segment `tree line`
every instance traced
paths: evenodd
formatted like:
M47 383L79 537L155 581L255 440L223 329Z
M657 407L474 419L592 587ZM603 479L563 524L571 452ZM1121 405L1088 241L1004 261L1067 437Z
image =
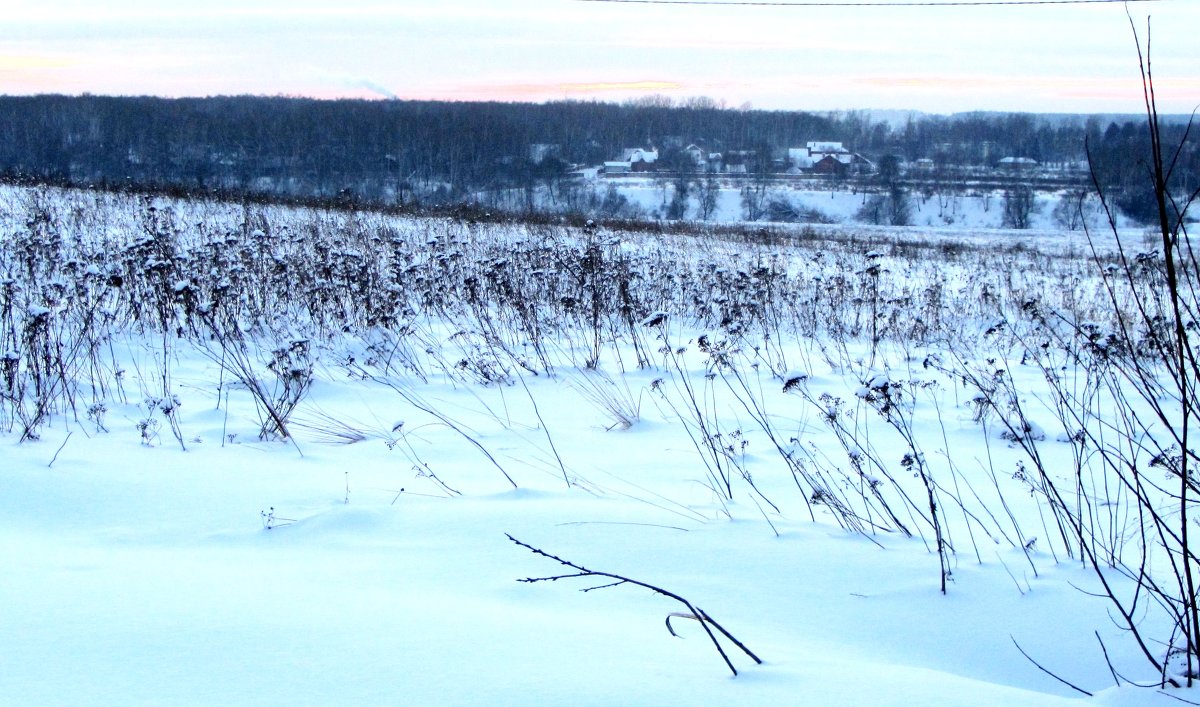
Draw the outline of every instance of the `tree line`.
M393 204L417 201L453 203L480 191L519 188L564 179L573 165L597 165L631 147L658 147L668 156L693 143L708 151L756 155L748 164L755 170L777 169L782 151L812 141L837 141L871 158L933 159L940 164L985 166L1004 156L1020 156L1051 163L1083 162L1088 149L1101 180L1135 203L1150 146L1144 123L1046 119L1028 114L911 115L901 123L879 121L866 112L824 114L727 108L707 98L677 104L661 96L620 103L569 101L539 103L331 100L253 96L181 98L38 95L0 97L0 174L99 185L125 184L250 192L296 197L349 195L356 199ZM1193 144L1180 157L1174 179L1183 187L1196 184L1200 161ZM1183 126L1170 124L1165 131L1182 134Z

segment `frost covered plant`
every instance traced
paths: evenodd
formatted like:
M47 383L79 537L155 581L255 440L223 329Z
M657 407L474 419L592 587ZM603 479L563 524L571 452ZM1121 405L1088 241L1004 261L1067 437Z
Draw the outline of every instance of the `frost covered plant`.
M273 506L266 510L260 511L260 517L262 524L264 530L269 530L293 524L296 520L277 516L275 508Z
M201 351L224 371L234 377L250 394L260 417L260 439L280 438L289 440L288 419L312 386L313 371L309 340L296 338L284 346L276 346L271 351L271 359L265 366L276 377L273 384L262 381L254 360L253 343L240 323L221 316L220 310L206 306L201 313L201 321L210 334L212 343L201 341Z
M169 394L155 401L157 409L161 412L163 416L167 421L172 434L180 445L181 449L186 451L178 415L178 410L182 404L177 396L173 394Z
M152 398L148 398L143 402L145 403L147 415L137 421L136 426L141 439L141 443L145 446L153 446L158 438L158 432L160 425L155 413L157 412L160 400Z
M716 369L727 354L724 350L714 351L708 337L700 337L696 345L704 352L709 354L713 371L704 377L703 384L694 382L684 362L687 346L674 346L669 338L666 316L653 316L647 319L647 325L659 329L658 338L662 344L659 350L669 375L656 381L650 388L682 424L704 465L706 472L706 483L727 513L726 502L733 499L735 479L741 478L754 487L752 478L736 448L724 440L730 433L724 429L719 415L707 403L711 395L712 383L717 376Z
M916 405L915 391L933 386L932 381L895 381L885 374L877 374L864 383L856 395L879 414L899 435L907 448L900 461L901 468L912 473L914 478L919 478L926 495L926 509L929 514L923 518L933 528L935 547L940 562L940 590L944 594L952 574L950 557L954 549L948 536L944 510L940 497L940 490L917 440L915 415Z
M83 339L70 330L64 316L45 306L33 304L26 308L19 330L19 338L16 346L3 354L1 367L4 375L4 388L2 395L12 414L20 423L22 441L39 439L41 426L55 413L75 409L76 391L72 374L76 368Z
M826 392L815 396L803 382L806 377L790 376L784 385L785 391L798 394L814 409L841 447L850 471L832 468L824 452L805 448L795 440L786 448L785 457L791 459L811 486L811 502L826 506L842 526L864 535L879 532L899 532L910 538L915 533L909 526L915 524L913 509L917 507L886 464L881 454L872 449L860 428L860 423L853 409L848 407L843 399ZM899 514L909 514L909 522L903 521ZM808 472L804 459L815 471Z
M94 424L96 432L109 432L104 423L104 418L108 410L104 402L96 402L89 406L87 410L87 417Z
M1081 224L1103 287L1097 312L1060 308L1029 298L1019 307L1022 329L1013 333L1024 350L1023 360L1040 370L1051 391L1045 403L1065 429L1057 442L1070 445L1073 462L1070 477L1051 467L1042 448L1047 438L1025 413L1021 396L1002 367L994 362L963 377L976 391L1026 459L1018 465L1018 478L1036 493L1067 555L1092 568L1102 596L1108 598L1113 616L1158 675L1157 685L1193 686L1200 674L1200 557L1194 537L1200 506L1199 455L1193 434L1200 416L1200 316L1200 262L1189 238L1185 216L1200 192L1178 193L1171 188L1174 157L1189 145L1169 147L1161 142L1152 78L1138 38L1150 150L1143 156L1158 215L1155 249L1134 251L1116 226L1116 217L1098 178L1094 184L1118 250L1115 261L1100 254L1094 232L1087 222Z
M273 395L273 403L278 416L286 420L308 392L313 382L313 362L311 352L311 342L307 339L294 339L286 345L275 348L272 352L272 360L266 365L275 375L278 383ZM275 430L286 436L286 429Z

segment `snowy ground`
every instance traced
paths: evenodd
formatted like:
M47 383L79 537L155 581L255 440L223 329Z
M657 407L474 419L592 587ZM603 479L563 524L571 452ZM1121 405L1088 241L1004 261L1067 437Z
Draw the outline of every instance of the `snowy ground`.
M511 364L501 382L481 386L453 366L456 322L422 319L424 379L370 362L365 335L328 336L320 343L311 390L292 415L293 440L259 440L262 419L247 391L193 342L130 330L115 333L105 359L126 372L111 384L104 413L56 414L31 441L8 419L0 481L0 540L6 567L0 575L0 703L17 705L136 704L447 704L1159 705L1200 698L1189 692L1115 687L1098 637L1118 670L1132 679L1154 680L1095 590L1094 573L1056 553L1021 482L1009 478L1017 450L974 419L965 389L921 365L929 347L887 346L876 359L860 340L831 355L837 345L794 336L773 343L814 399L825 391L858 405L862 446L893 456L894 439L856 396L866 373L939 383L920 404L919 429L931 458L954 459L962 479L988 499L1009 493L1016 517L1003 523L958 524L948 593L939 592L939 563L928 536L848 532L821 503L810 506L749 408L701 349L699 337L718 330L674 313L653 332L664 335L649 367L636 369L629 341L605 346L598 374L573 365L587 331L548 340L560 365L537 375ZM810 400L789 391L746 344L736 360L782 438L836 465L842 449ZM613 573L677 593L711 616L764 662L721 640L739 676L733 677L697 621L667 617L685 606L637 587L595 577L520 584L519 579L576 573L509 541L507 535L595 571ZM702 416L733 448L725 462L754 476L732 476L729 494L720 493L687 411L687 385L699 392ZM180 437L176 439L160 407L143 403L168 371ZM1046 408L1030 403L1049 437L1045 452L1052 460L1071 456ZM1013 362L1013 376L1032 401L1039 400L1039 371ZM1022 658L1016 643L1040 664L1096 696L1087 699ZM1010 538L1017 528L1042 538L1027 552ZM633 413L630 427L619 425L604 400ZM915 264L889 265L916 278Z
M1006 227L1004 190L982 189L963 190L913 190L908 193L909 226L949 231L1002 229ZM851 185L833 182L823 185L806 182L783 182L770 183L764 201L784 201L803 214L798 221L863 226L872 223L863 210L871 198L879 196L877 192L860 191ZM649 218L663 218L675 192L671 180L627 176L606 178L594 175L581 183L601 198L610 187L626 199L632 213ZM1028 216L1030 231L1082 232L1082 219L1076 215L1078 190L1036 191ZM746 221L741 189L751 182L725 179L719 182L720 188L708 221L719 223ZM1103 231L1107 227L1099 202L1093 195L1083 201L1083 217L1094 231ZM689 198L685 218L702 221L697 184ZM561 201L543 192L540 199L543 208L552 210L561 207ZM1133 224L1117 212L1118 224L1125 229Z
M415 452L462 496L450 498L382 440L328 446L299 433L299 448L256 441L252 422L216 409L211 366L185 358L175 379L184 392L186 453L162 434L148 446L139 440L137 406L111 411L106 434L63 421L36 443L6 442L7 471L0 477L0 532L8 567L0 584L7 656L0 670L1 700L11 704L301 703L506 704L1060 704L1071 694L1020 657L1009 637L1043 662L1095 690L1109 681L1091 630L1111 631L1104 602L1082 593L1093 582L1085 570L1041 558L1040 577L1032 577L1020 552L988 542L984 564L963 558L948 596L938 594L936 560L919 541L853 537L827 522L808 522L792 498L768 523L749 496L737 493L728 517L717 511L687 444L654 409L631 430L605 432L606 419L554 381L531 385L576 486L564 485L525 401L511 400L512 421L489 419L473 395L437 385L429 398L469 423L522 487L514 491L478 453L445 429L426 427L410 433ZM766 662L760 667L727 645L740 677L732 678L696 624L675 620L683 639L671 637L662 622L682 606L632 586L577 593L605 581L570 580L526 586L515 579L563 573L563 569L508 542L505 533L591 568L629 576L680 593L710 614ZM379 391L335 379L319 383L312 406L371 423L412 412ZM1101 703L1140 704L1150 696L1141 691L1107 694ZM259 513L272 508L277 525L267 530Z

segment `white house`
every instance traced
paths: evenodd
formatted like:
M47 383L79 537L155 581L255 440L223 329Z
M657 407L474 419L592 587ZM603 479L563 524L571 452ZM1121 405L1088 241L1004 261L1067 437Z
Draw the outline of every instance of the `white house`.
M655 163L659 157L657 149L651 150L640 148L631 148L623 151L621 161L631 163L631 165L635 165L634 169L637 169L636 164L641 163L644 165L649 165Z
M810 170L827 158L831 158L844 165L849 166L854 162L854 154L847 150L841 142L808 141L804 148L788 148L788 161L795 168L801 170Z
M1009 156L999 160L997 165L999 169L1010 171L1027 171L1036 168L1038 164L1036 160L1026 157L1019 157Z
M633 172L649 171L651 167L658 159L658 150L649 150L641 148L630 148L623 150L621 159L613 161L605 161L603 170L604 174L623 174Z
M696 170L704 172L720 172L723 156L718 152L709 152L701 147L694 144L690 144L682 150L690 159Z

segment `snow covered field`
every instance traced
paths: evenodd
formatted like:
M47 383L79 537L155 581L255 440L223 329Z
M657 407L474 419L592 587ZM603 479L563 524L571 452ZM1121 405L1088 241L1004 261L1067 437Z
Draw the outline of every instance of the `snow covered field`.
M1073 423L1105 425L1113 401L1100 392L1081 416L1063 412L1046 372L1070 360L1069 382L1089 381L1081 358L1053 352L1046 311L1086 324L1093 356L1107 345L1115 323L1098 266L1075 234L833 227L737 238L403 218L49 191L6 190L0 197L0 340L5 388L0 404L0 542L6 567L0 575L0 704L99 704L1156 705L1200 700L1193 690L1130 687L1160 680L1104 596L1101 575L1126 599L1135 586L1118 568L1095 572L1047 508L1048 482L1072 488L1100 548L1137 544L1137 506L1104 485L1104 460L1088 453ZM736 678L688 606L640 585L579 571L513 542L508 536L586 569L644 583L681 596L737 638L761 663L715 631ZM1134 618L1151 640L1171 639L1170 616L1143 602Z
M873 223L868 204L883 196L877 187L865 192L851 183L806 181L769 181L761 198L763 208L773 202L792 209L792 222L868 227ZM906 191L908 226L952 231L1006 229L1005 190L992 188L957 189L925 187ZM552 212L568 207L585 210L580 204L580 191L598 203L608 199L610 210L615 196L624 215L655 219L667 218L675 191L674 180L668 175L658 178L646 176L605 177L586 169L575 193L566 194L540 189L537 198L538 208ZM1081 234L1084 220L1091 229L1101 231L1107 227L1098 199L1093 195L1084 196L1082 212L1078 209L1079 189L1033 191L1026 215L1028 230ZM747 221L747 212L741 189L755 184L749 179L718 179L709 214L705 217L701 206L703 179L692 180L683 218L716 223ZM512 193L510 203L501 203L496 206L522 212L524 193ZM1122 229L1134 225L1121 213L1116 214ZM773 221L773 214L768 210L756 221ZM480 197L485 203L501 196Z
M983 194L925 195L918 192L910 195L912 225L922 227L983 229L998 229L1004 226L1003 194L988 192ZM769 198L784 199L798 209L821 215L823 219L834 223L857 224L865 223L859 213L872 195L862 192L856 192L846 186L834 185L824 190L806 186L795 186L784 183L770 187ZM650 216L663 212L673 193L669 186L665 190L652 179L624 178L598 182L602 186L611 183L643 213ZM739 189L733 181L720 190L711 220L718 222L742 221L745 217ZM1059 228L1054 219L1054 210L1064 195L1056 193L1043 193L1038 196L1031 213L1031 227L1041 230ZM697 198L693 196L689 216L695 217L698 212Z

